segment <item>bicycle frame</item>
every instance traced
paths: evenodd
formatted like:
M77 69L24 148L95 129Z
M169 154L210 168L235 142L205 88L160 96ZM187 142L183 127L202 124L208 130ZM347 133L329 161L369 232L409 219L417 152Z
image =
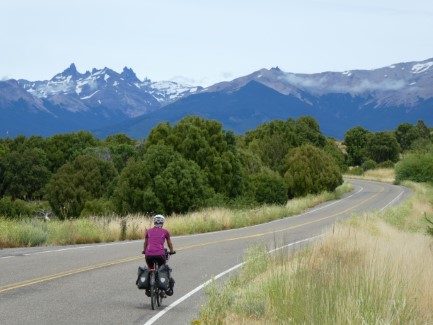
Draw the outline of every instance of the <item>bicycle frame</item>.
M156 282L157 270L158 266L156 262L151 270L149 270L150 290L151 306L153 311L155 308L155 306L160 306L162 301L162 298L160 294L160 290L157 286Z
M165 291L158 288L157 284L156 283L156 278L158 273L158 269L159 265L155 262L153 266L149 271L150 290L151 306L152 310L154 310L156 306L160 307L163 297L165 297ZM166 250L166 263L169 259L170 254L171 255L171 253L169 253L167 249Z

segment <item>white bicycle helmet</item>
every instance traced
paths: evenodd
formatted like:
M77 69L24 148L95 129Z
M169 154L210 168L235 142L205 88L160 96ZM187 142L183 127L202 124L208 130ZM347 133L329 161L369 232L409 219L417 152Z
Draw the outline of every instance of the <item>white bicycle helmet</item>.
M153 219L154 220L154 224L157 225L161 226L163 225L165 221L165 217L163 215L157 214L159 215L155 215Z

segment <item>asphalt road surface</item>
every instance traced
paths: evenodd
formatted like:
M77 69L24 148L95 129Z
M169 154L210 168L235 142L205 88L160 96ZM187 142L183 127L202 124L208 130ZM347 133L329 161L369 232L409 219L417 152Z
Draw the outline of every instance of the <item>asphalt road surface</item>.
M264 243L270 250L283 246L295 249L307 244L340 219L365 211L377 211L398 203L410 195L410 191L403 187L368 181L351 180L355 189L340 200L325 203L299 215L257 226L198 235L171 237L177 253L169 261L176 282L173 296L163 300L163 306L151 311L150 300L143 291L136 288L135 283L138 265L144 265L141 240L105 244L9 249L0 250L0 325L47 324L189 324L198 317L198 312L206 297L203 287L211 279L216 278L217 282L226 280L241 263L246 249L256 243Z

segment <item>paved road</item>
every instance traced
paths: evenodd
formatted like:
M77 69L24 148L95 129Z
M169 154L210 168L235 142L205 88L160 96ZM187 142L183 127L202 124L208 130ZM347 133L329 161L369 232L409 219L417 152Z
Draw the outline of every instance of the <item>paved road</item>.
M164 305L158 310L152 311L150 307L150 299L135 286L137 267L145 261L141 255L142 241L134 241L106 244L84 245L62 247L10 249L0 250L0 325L16 324L189 324L197 317L198 311L205 298L205 294L201 287L208 280L223 273L241 263L246 248L257 242L262 242L270 249L288 244L292 248L297 248L308 243L308 239L319 235L337 221L356 213L368 210L380 210L404 200L410 193L408 189L402 187L380 183L357 180L351 180L355 189L341 200L325 203L298 216L291 217L258 226L199 235L173 237L172 240L178 253L171 258L170 262L176 282L174 295L163 301ZM228 279L226 274L220 279Z

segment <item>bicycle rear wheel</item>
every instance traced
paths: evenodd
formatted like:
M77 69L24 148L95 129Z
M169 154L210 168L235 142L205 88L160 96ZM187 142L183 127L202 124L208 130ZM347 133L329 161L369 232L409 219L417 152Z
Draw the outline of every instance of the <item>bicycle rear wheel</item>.
M161 306L162 298L160 295L160 290L158 288L154 291L156 291L156 302L158 307L160 307Z
M153 271L150 276L150 281L151 305L152 310L154 310L157 303L158 295L158 290L156 286L155 279L155 275Z

